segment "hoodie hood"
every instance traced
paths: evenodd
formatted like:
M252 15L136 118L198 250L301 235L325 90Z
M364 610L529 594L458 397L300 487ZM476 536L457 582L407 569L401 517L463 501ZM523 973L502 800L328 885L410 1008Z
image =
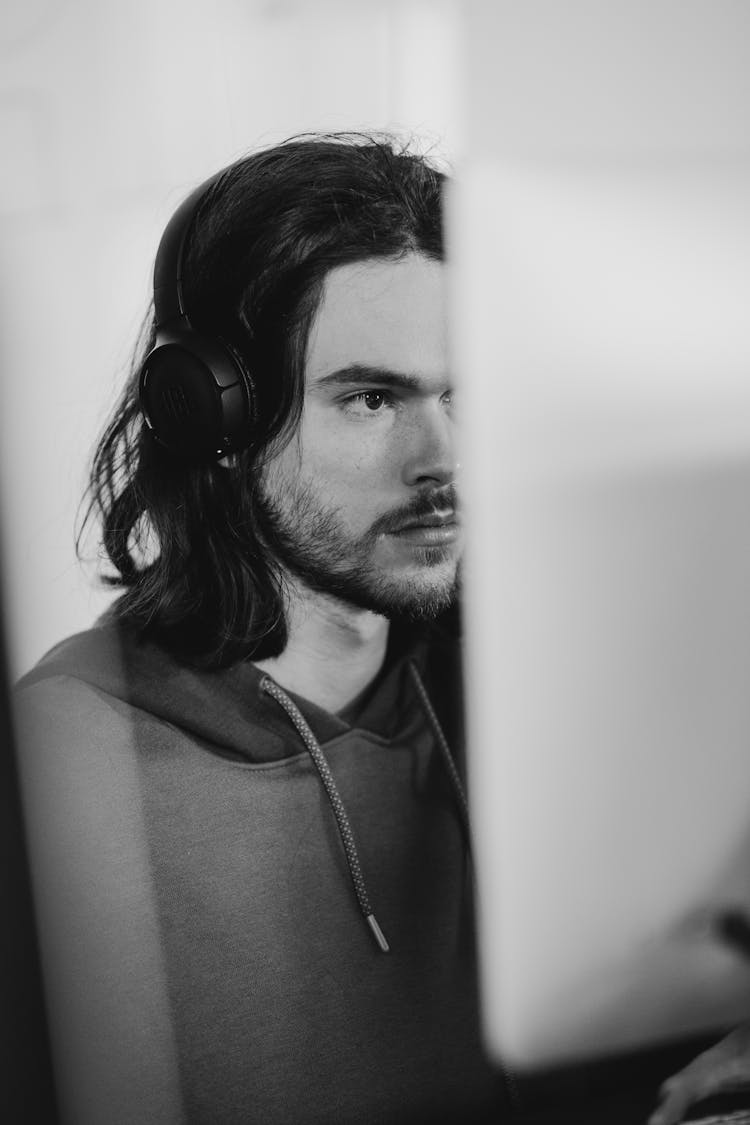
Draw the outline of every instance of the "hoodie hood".
M116 619L110 610L90 629L68 638L49 651L19 683L19 689L58 676L76 678L109 697L116 704L123 703L171 725L224 753L257 763L277 761L290 755L289 720L263 689L264 674L249 661L225 670L209 671L182 664L155 642L139 637L132 628ZM336 715L293 693L288 693L321 745L353 729L364 729L388 741L409 728L419 708L410 682L408 663L412 660L422 675L429 675L430 645L455 647L441 630L432 628L400 632L391 645L384 668L358 706L355 723L346 714ZM440 699L440 685L429 690L433 699Z

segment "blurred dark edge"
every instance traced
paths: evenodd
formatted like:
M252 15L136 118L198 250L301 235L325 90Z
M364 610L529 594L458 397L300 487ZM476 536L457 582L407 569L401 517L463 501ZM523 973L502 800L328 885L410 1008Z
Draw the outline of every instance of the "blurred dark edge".
M2 763L0 820L1 824L2 904L0 927L0 1023L2 1030L0 1065L0 1120L4 1122L30 1122L55 1125L59 1120L55 1094L48 1030L44 1003L37 935L32 900L11 710L7 641L4 618L0 612L0 759ZM0 606L5 591L0 572Z
M658 1090L664 1080L681 1069L723 1036L724 1030L712 1034L696 1036L588 1063L548 1071L515 1076L522 1108L516 1120L524 1125L643 1125L658 1103ZM742 1102L750 1107L750 1091Z

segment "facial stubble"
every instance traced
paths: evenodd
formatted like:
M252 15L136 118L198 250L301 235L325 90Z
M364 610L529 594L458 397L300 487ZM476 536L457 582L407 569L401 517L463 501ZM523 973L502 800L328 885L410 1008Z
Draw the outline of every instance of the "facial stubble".
M345 603L380 614L390 619L398 617L416 621L433 619L453 604L457 588L457 565L449 548L428 545L411 548L411 567L390 570L378 565L376 559L378 540L410 517L455 506L455 497L452 488L422 493L406 509L381 516L364 534L353 536L346 529L340 509L324 505L311 487L299 481L276 482L275 497L267 485L261 489L261 505L270 540L269 546L282 567L311 590L332 596Z

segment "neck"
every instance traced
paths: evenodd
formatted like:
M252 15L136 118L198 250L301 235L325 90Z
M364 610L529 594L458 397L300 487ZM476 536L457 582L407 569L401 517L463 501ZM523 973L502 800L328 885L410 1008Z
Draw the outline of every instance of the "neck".
M331 596L321 594L291 584L287 606L288 644L279 656L255 662L257 667L268 674L282 687L334 713L341 710L356 699L374 679L382 665L387 645L389 624L386 618L348 605Z

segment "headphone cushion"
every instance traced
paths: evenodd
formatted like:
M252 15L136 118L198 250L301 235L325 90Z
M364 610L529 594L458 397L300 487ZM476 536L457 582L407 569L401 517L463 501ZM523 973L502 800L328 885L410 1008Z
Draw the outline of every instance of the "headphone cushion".
M188 328L158 332L155 346L143 362L139 385L140 401L148 427L159 442L173 453L189 459L213 459L250 445L256 412L253 380L237 351L220 339L202 335Z

